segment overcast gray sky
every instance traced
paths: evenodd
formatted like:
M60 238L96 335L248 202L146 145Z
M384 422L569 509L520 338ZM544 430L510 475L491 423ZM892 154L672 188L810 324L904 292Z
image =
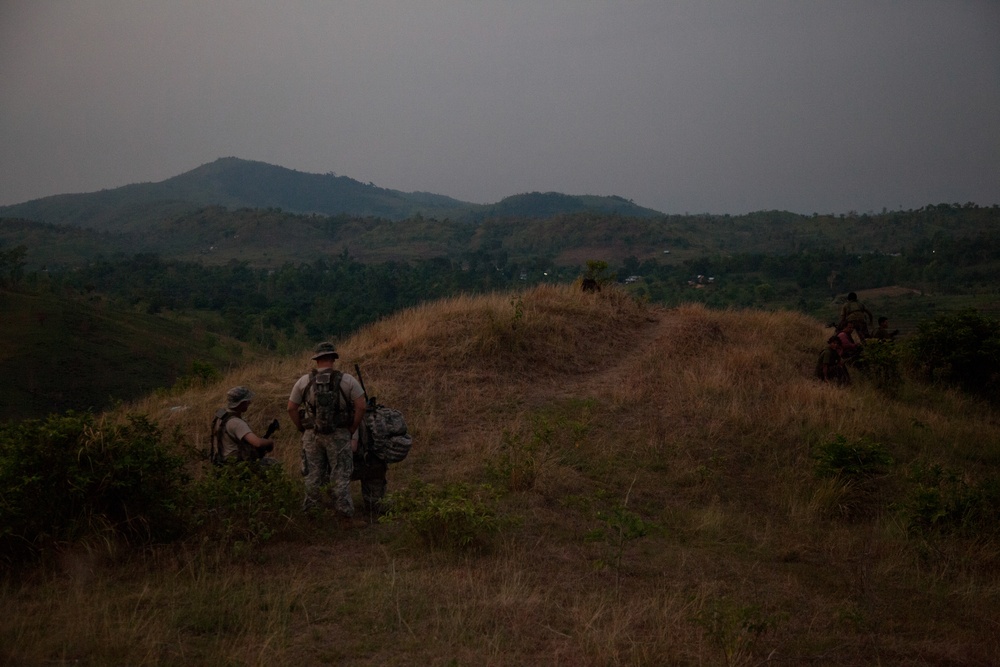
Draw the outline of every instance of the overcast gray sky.
M0 204L167 178L230 155L314 173L331 172L396 190L432 192L482 204L532 190L622 196L667 213L742 213L765 209L828 213L909 208L944 202L1000 204L1000 1L781 0L777 1L399 0L395 1L271 0L0 0Z

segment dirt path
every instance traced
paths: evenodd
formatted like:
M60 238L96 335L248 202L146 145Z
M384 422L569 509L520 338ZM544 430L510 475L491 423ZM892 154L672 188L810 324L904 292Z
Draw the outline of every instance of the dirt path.
M637 358L646 355L650 347L656 346L658 342L679 333L679 319L668 309L657 307L650 307L646 320L638 330L623 335L611 352L593 360L593 366L583 373L559 375L548 382L535 384L532 398L539 401L556 397L560 399L570 398L597 397L608 387L624 381L626 370L632 366Z

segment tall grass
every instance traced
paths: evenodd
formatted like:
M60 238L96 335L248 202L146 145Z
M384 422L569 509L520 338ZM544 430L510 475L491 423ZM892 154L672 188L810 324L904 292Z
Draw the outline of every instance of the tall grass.
M914 523L912 512L929 499L984 503L997 464L1000 420L992 408L961 394L908 381L891 397L860 376L844 389L815 382L811 373L825 336L822 324L795 313L644 308L613 289L589 295L561 286L429 303L365 328L339 344L343 370L360 364L369 392L405 412L416 442L408 459L389 469L390 491L419 488L417 483L491 485L497 496L490 510L507 523L484 550L430 548L412 538L405 517L352 533L337 532L327 517L295 516L296 529L244 559L191 543L157 549L143 558L40 573L28 582L7 582L0 598L0 660L14 663L173 664L520 665L997 664L1000 660L994 613L1000 598L1000 535L995 527ZM147 399L125 410L147 413L167 430L177 427L195 449L206 445L208 421L229 386L243 383L257 392L248 419L257 427L282 414L291 384L312 363L303 355L239 369L215 385ZM863 490L849 474L821 474L815 454L838 441L880 443L894 462ZM284 419L276 453L290 478L298 480L298 438ZM934 487L911 471L936 464L956 472L965 487Z

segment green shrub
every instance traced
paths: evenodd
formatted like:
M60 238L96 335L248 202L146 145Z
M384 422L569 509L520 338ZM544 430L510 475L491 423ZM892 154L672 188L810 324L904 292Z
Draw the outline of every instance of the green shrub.
M1000 386L1000 322L980 315L975 310L966 310L958 313L942 315L920 324L918 333L912 341L910 346L914 364L930 378L955 384L968 391L994 397Z
M473 487L463 484L450 484L444 487L419 482L392 495L390 501L391 511L385 516L386 521L398 520L407 525L428 547L459 551L477 550L487 546L491 537L500 531L506 522L498 516L495 507L496 495L491 486L485 485Z
M907 526L911 533L923 534L936 533L974 536L995 535L1000 531L1000 478L990 477L978 483L968 482L960 472L947 469L938 464L915 464L910 471L909 480L913 486L903 507Z
M858 367L863 369L865 374L877 388L891 395L897 391L902 379L900 371L900 349L893 341L870 338L864 342L859 360Z
M609 511L598 511L596 517L603 524L601 528L589 532L586 536L587 541L603 541L609 548L609 557L598 561L597 566L613 568L616 575L616 583L620 585L622 573L622 566L627 546L632 542L647 535L653 526L643 520L642 517L628 509L626 496L625 503L615 503Z
M833 440L817 447L812 455L815 462L815 472L818 477L832 480L836 499L829 509L844 519L851 520L871 515L885 504L880 494L883 479L894 462L884 445L871 442L863 438L849 443L844 436L837 435Z
M537 464L533 446L526 443L517 435L504 430L500 451L485 462L485 473L488 480L510 491L516 492L530 490L534 485L537 474Z
M818 476L827 478L834 477L850 480L868 480L885 474L893 463L893 459L883 445L862 438L850 444L843 435L836 435L833 441L820 445L812 455L816 463L815 471Z
M123 539L131 543L144 543L174 538L183 531L184 491L187 482L182 459L170 452L158 427L143 416L130 416L124 425L96 421L92 415L71 413L0 426L0 488L4 489L0 503L0 558L12 562L34 557L53 543L78 540L94 536Z
M280 466L263 466L256 462L234 462L215 468L192 488L193 527L206 538L240 551L271 540L288 524L301 501L301 490L284 472Z

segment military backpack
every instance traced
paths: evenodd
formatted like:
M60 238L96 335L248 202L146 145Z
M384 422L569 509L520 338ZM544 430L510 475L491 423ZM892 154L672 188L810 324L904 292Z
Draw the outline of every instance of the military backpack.
M353 407L341 388L342 372L331 369L315 369L311 372L309 382L304 393L309 410L312 426L317 432L326 434L331 433L337 428L347 428L353 423ZM307 400L311 389L312 399Z
M212 437L209 454L210 461L216 465L222 465L226 460L223 454L224 449L223 444L226 433L226 427L230 419L237 416L237 414L225 408L220 408L215 414L211 423L211 431ZM237 444L237 452L236 459L240 461L252 460L258 458L252 446L240 440Z

